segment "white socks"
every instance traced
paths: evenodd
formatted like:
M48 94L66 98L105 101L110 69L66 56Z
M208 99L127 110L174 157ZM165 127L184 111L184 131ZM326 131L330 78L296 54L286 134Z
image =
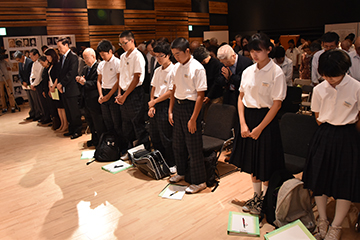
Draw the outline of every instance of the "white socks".
M252 182L253 186L254 192L257 193L258 196L260 196L261 192L262 188L261 190L262 186L262 182Z
M336 227L340 227L350 208L351 202L347 200L341 199L337 199L336 202L335 214L332 224L331 222L331 226ZM315 199L319 214L319 218L325 220L327 220L326 210L327 202L327 198L326 194L321 196L316 196Z

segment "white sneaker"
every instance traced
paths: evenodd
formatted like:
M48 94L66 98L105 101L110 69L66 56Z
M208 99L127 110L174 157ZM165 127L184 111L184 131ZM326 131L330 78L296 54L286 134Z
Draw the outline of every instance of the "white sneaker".
M184 179L185 177L181 175L177 175L177 174L173 176L168 180L172 183L176 183Z
M170 173L175 174L177 172L177 168L176 165L174 166L169 168L170 172Z
M122 156L121 157L120 159L124 161L129 160L129 155L130 154L126 153Z
M188 193L192 194L195 193L196 193L206 188L206 183L202 183L198 185L195 185L193 184L186 188L185 192Z

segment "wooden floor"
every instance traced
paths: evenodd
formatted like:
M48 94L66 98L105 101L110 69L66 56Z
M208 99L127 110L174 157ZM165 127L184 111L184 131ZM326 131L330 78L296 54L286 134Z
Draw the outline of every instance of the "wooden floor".
M139 239L239 239L239 237L227 235L228 211L240 211L239 207L230 203L233 198L246 199L252 196L252 187L249 175L237 172L222 178L218 189L213 193L208 189L198 194L184 196L181 201L163 199L157 196L167 183L167 179L157 181L145 176L134 168L115 174L101 170L102 163L95 162L87 166L85 160L80 160L84 142L90 139L90 135L84 135L74 141L53 132L49 127L37 126L36 122L27 122L23 120L27 115L28 109L22 109L22 112L8 113L0 117L0 144L1 148L0 165L0 239L19 240L64 239L85 240ZM266 223L261 230L261 236L274 228ZM352 234L349 239L359 239L359 234ZM255 239L251 238L240 237L240 239ZM220 170L225 170L223 165Z

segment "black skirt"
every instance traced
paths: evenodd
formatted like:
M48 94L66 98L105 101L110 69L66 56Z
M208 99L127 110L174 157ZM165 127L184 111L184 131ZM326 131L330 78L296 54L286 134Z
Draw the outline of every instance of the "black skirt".
M310 143L307 160L303 174L304 187L312 190L315 196L320 196L324 194L339 199L349 200L353 202L360 202L360 135L356 128L355 124L351 124L342 126L336 126L326 123L322 123Z
M257 140L250 138L242 138L239 124L235 132L234 146L230 160L230 162L238 167L243 171L251 174L261 181L268 181L273 173L278 170L285 168L284 160L284 156L280 132L279 125L277 118L274 118L262 132ZM257 109L253 108L245 108L245 120L250 131L259 125L266 115L269 110L268 108Z

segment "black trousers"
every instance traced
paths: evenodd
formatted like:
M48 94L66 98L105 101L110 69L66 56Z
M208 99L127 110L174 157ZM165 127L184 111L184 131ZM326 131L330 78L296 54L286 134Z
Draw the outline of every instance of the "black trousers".
M121 114L122 120L122 127L124 135L127 141L132 146L136 146L144 143L145 148L148 149L150 148L149 135L145 128L145 117L146 111L145 109L144 90L142 86L138 86L130 94L125 101L123 105L120 105Z
M85 118L87 123L88 123L92 136L91 140L95 146L97 145L100 137L102 133L104 133L106 130L105 124L103 118L102 112L101 110L101 106L98 101L98 100L97 96L96 98L91 98L86 100L85 103Z
M195 184L197 185L206 181L206 173L202 147L203 149L202 135L201 120L198 116L196 123L197 131L192 135L188 130L188 122L194 110L195 105L195 101L182 101L180 104L176 99L175 101L173 113L174 126L173 139L173 147L175 159L177 167L177 171L179 175L184 175L188 171L190 174L190 184Z
M159 150L163 154L167 164L171 167L175 165L174 155L172 146L173 128L168 120L168 116L169 100L166 100L155 105L156 112L154 116L149 119L150 123L150 133L151 141L155 149Z
M69 124L69 132L72 133L80 133L81 131L82 124L81 119L81 115L78 103L78 96L68 97L64 96L62 97L65 111L67 120Z
M51 106L49 106L49 101L46 99L49 98L49 94L48 96L46 92L45 94L45 98L43 94L43 89L40 82L40 84L39 85L35 87L40 101L40 103L42 114L42 118L45 120L51 119L50 114L50 110Z

